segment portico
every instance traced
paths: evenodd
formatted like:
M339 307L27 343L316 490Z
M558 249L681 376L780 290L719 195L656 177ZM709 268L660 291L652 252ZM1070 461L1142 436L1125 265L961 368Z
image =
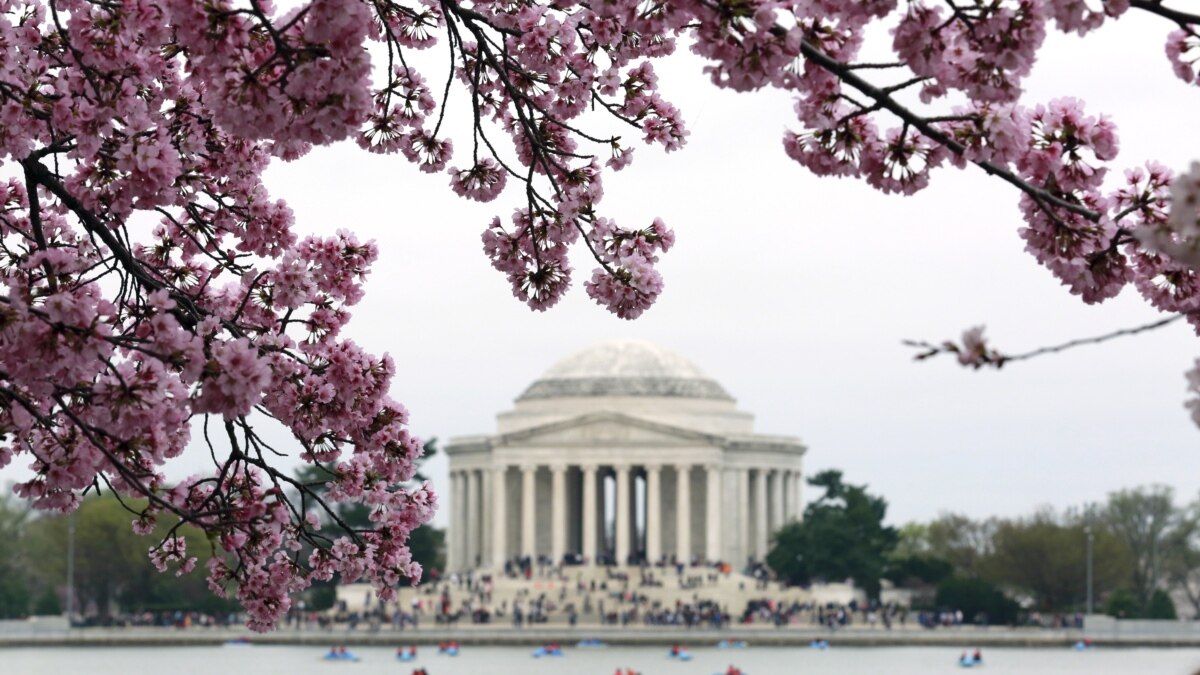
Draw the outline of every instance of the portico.
M568 357L551 368L519 397L513 410L499 414L496 435L452 439L447 447L451 479L449 543L449 570L501 565L522 556L560 561L569 553L591 562L610 560L624 564L643 560L724 561L737 565L766 557L770 534L788 521L800 517L803 447L797 439L752 434L752 416L737 409L731 396L689 362L649 343L624 341L600 345Z

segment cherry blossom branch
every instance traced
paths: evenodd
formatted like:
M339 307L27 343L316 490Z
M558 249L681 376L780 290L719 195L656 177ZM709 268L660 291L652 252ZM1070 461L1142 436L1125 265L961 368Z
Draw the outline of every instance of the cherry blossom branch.
M925 136L941 145L957 155L965 155L966 147L949 137L925 118L917 114L898 102L884 90L868 82L854 72L848 65L831 58L810 42L806 40L801 42L800 49L805 58L835 75L841 80L875 101L876 105L890 112L906 123L919 130ZM987 161L971 161L990 175L997 177L1041 202L1049 203L1093 221L1099 220L1100 213L1068 201L1046 190L1033 186L1009 170Z
M1133 8L1139 9L1168 19L1176 23L1181 27L1187 27L1190 25L1200 24L1200 14L1193 14L1162 6L1162 0L1130 0L1129 4Z
M962 344L946 341L939 343L911 340L903 340L902 345L922 350L914 356L914 360L920 361L944 354L955 354L962 364L978 368L982 366L990 366L998 369L1011 362L1026 360L1043 355L1059 353L1076 347L1107 342L1118 338L1136 335L1155 330L1176 322L1185 317L1180 314L1169 317L1135 327L1116 330L1105 334L1075 339L1059 344L1035 349L1027 352L1011 355L1003 354L987 346L981 326L964 332Z

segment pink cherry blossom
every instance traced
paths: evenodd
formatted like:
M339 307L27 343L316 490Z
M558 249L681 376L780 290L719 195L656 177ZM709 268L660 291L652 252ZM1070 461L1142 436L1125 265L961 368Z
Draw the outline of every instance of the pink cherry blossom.
M455 168L450 169L452 177L451 186L458 195L482 202L489 202L495 199L500 194L504 187L507 179L507 173L495 161L489 158L485 158L469 169L461 171Z
M1164 61L1184 82L1200 83L1200 22L1187 7L1125 0L1007 0L949 3L928 0L795 0L551 3L305 0L286 9L247 0L130 0L119 2L0 0L0 293L0 466L24 461L34 474L13 489L37 508L69 511L95 486L150 502L131 518L137 532L184 521L205 531L214 546L203 565L212 591L237 595L256 630L271 629L291 605L291 594L332 575L367 579L385 599L399 580L421 574L405 544L411 531L430 519L439 500L429 486L411 483L423 445L408 429L408 411L388 395L395 366L389 357L370 355L343 335L378 250L347 231L325 238L303 236L288 205L272 198L261 178L272 158L295 161L312 148L352 138L370 153L401 154L425 173L447 173L451 192L484 203L511 196L507 226L496 216L482 234L483 251L520 300L539 312L559 302L573 285L572 250L581 247L597 262L583 289L593 300L624 319L645 313L665 289L657 264L675 240L661 219L630 230L605 213L605 173L630 166L639 140L673 153L689 139L684 112L671 102L654 64L687 44L715 86L741 92L778 88L793 98L797 127L783 136L785 154L816 175L859 178L883 192L911 194L935 180L935 167L976 167L1018 189L1026 250L1071 292L1090 304L1111 298L1131 283L1152 307L1186 315L1200 331L1200 164L1178 178L1154 162L1115 172L1120 143L1114 122L1075 99L1030 100L1022 88L1050 28L1081 34L1141 11L1173 19ZM308 513L297 507L307 490L270 461L275 451L256 430L266 419L287 429L296 456L331 467L328 496ZM343 501L370 507L372 528L330 540L316 533L322 518ZM180 538L169 537L150 547L155 565L185 574L200 563ZM165 468L193 442L207 444L211 469L170 485ZM967 367L1003 364L977 328L949 347ZM443 45L448 72L428 72L412 52ZM192 420L208 420L203 439L192 439ZM1191 394L1200 394L1198 368L1189 374ZM456 147L470 156L448 169ZM1200 398L1187 402L1200 424Z

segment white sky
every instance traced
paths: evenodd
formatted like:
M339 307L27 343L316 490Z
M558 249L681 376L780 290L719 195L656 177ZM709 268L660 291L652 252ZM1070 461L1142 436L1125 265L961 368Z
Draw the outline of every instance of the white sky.
M661 263L667 289L657 305L635 322L621 321L588 300L581 286L593 267L580 257L576 286L555 309L536 315L512 297L507 283L483 256L479 235L494 213L506 218L521 197L512 188L489 206L466 202L449 192L446 175L421 175L401 157L376 158L350 146L321 149L292 164L273 166L266 177L273 194L291 202L300 235L346 228L378 241L382 254L347 332L373 352L391 352L398 367L391 394L410 408L416 434L441 438L494 431L494 417L552 362L588 344L619 337L652 340L693 360L756 415L757 432L798 436L808 445L807 472L833 467L888 498L892 523L929 519L948 509L976 516L1025 514L1039 505L1069 506L1102 499L1109 490L1165 482L1189 500L1200 492L1200 435L1184 409L1185 371L1199 354L1191 330L1178 324L1152 334L1013 365L1000 372L972 372L944 359L916 365L900 340L956 337L965 327L984 322L997 347L1010 353L1155 320L1159 316L1130 289L1105 305L1088 308L1023 251L1016 190L977 171L941 170L928 190L911 198L881 195L860 181L819 179L783 155L781 135L793 122L790 97L778 92L736 94L711 88L696 58L657 63L664 96L681 107L692 134L686 148L670 155L641 146L630 169L607 177L603 209L623 224L638 225L660 216L677 231L678 244ZM1152 158L1178 170L1200 155L1193 138L1198 91L1175 80L1162 50L1168 23L1134 15L1084 40L1053 33L1027 86L1030 103L1070 94L1088 101L1088 111L1110 113L1121 132L1118 171ZM447 482L444 456L428 466L436 485ZM204 453L195 452L173 476L203 467ZM469 152L469 138L455 137L460 157ZM450 103L461 111L465 98L456 90ZM19 476L10 466L0 480Z

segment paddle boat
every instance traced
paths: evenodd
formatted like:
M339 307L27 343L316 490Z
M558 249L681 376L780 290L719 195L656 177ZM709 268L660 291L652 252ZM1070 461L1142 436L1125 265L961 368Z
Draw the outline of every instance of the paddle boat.
M545 656L558 656L560 657L564 655L562 651L561 646L555 643L539 647L532 653L532 657L539 658Z
M1073 649L1077 651L1082 651L1086 650L1093 649L1095 645L1090 639L1085 639L1077 642L1073 645Z
M983 657L980 650L976 649L973 654L962 653L959 659L959 663L960 667L968 667L983 666Z
M748 675L747 671L735 666L731 665L726 671L719 673L715 673L712 675Z
M681 647L678 645L674 645L667 654L668 658L676 659L682 661L689 661L692 659L692 655L686 649Z
M402 661L411 661L415 659L417 655L417 650L415 646L405 646L397 649L396 657Z
M243 636L244 637L239 637L228 640L223 643L227 646L247 646L252 644L251 639Z
M722 649L743 649L748 646L745 640L729 640L723 639L717 643L717 648Z
M606 646L605 643L598 639L594 638L589 638L581 640L577 643L577 647L584 647L588 648L595 647L602 647Z
M349 651L343 646L331 647L329 652L324 655L321 659L328 661L339 661L356 662L360 660L354 653Z
M828 649L830 646L827 640L821 639L815 639L810 642L810 648L822 650Z
M457 642L444 642L439 644L438 649L439 653L449 656L457 656L459 653L459 646Z

